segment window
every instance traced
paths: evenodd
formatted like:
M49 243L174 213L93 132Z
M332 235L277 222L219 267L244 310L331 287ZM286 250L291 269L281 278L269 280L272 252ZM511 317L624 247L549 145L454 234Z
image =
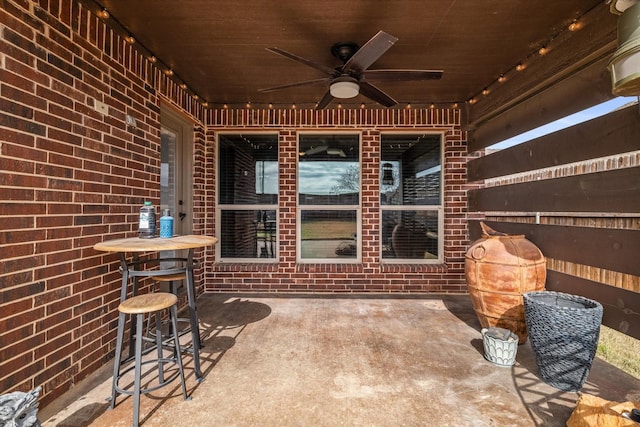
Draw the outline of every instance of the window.
M297 238L298 260L305 262L353 262L361 258L359 225L360 221L360 139L358 134L333 135L311 134L300 134L299 137Z
M443 261L442 254L442 226L443 222L442 189L442 163L441 134L382 134L381 140L380 193L381 215L381 256L383 261L388 261L438 263Z
M220 134L218 138L218 176L217 231L220 241L218 258L222 260L258 260L275 261L277 256L278 180L278 135L264 134Z

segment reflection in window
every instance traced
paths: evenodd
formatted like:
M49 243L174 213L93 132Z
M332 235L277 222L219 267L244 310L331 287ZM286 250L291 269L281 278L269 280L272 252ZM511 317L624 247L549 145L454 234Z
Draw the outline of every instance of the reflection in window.
M220 240L221 258L276 258L276 210L237 210L225 209L221 211L220 225L224 238Z
M383 260L411 260L411 262L438 262L442 260L441 248L442 232L441 228L442 216L442 165L441 136L437 134L410 134L388 135L382 134L381 142L380 190L381 194L381 239Z
M278 136L262 134L220 134L218 141L218 199L217 208L219 217L217 234L220 240L220 258L225 259L258 259L265 258L274 261L277 256L278 155Z
M303 135L299 137L298 189L299 253L299 259L309 261L321 261L331 259L357 259L359 255L358 232L358 220L360 200L360 152L358 135Z
M306 259L356 258L357 254L356 236L357 224L357 215L355 210L303 210L301 214L301 258Z

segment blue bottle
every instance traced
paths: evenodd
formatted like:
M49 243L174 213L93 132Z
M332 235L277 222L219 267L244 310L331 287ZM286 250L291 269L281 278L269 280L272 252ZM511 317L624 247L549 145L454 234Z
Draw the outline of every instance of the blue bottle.
M170 216L170 210L164 208L163 215L160 219L160 238L169 238L173 237L173 217Z

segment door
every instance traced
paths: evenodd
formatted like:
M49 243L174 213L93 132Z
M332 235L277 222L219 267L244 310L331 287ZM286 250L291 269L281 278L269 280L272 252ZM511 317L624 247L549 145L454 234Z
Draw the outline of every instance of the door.
M162 215L165 209L169 209L174 219L174 235L181 235L192 234L193 228L192 176L193 166L193 125L184 117L166 107L161 107L161 159L160 182L160 215Z

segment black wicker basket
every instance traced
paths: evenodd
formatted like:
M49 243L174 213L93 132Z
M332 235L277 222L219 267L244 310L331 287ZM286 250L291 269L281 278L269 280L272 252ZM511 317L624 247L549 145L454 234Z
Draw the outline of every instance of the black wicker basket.
M549 291L537 291L524 294L525 321L541 378L544 382L564 391L579 391L586 380L596 352L603 310L600 303L581 296Z

